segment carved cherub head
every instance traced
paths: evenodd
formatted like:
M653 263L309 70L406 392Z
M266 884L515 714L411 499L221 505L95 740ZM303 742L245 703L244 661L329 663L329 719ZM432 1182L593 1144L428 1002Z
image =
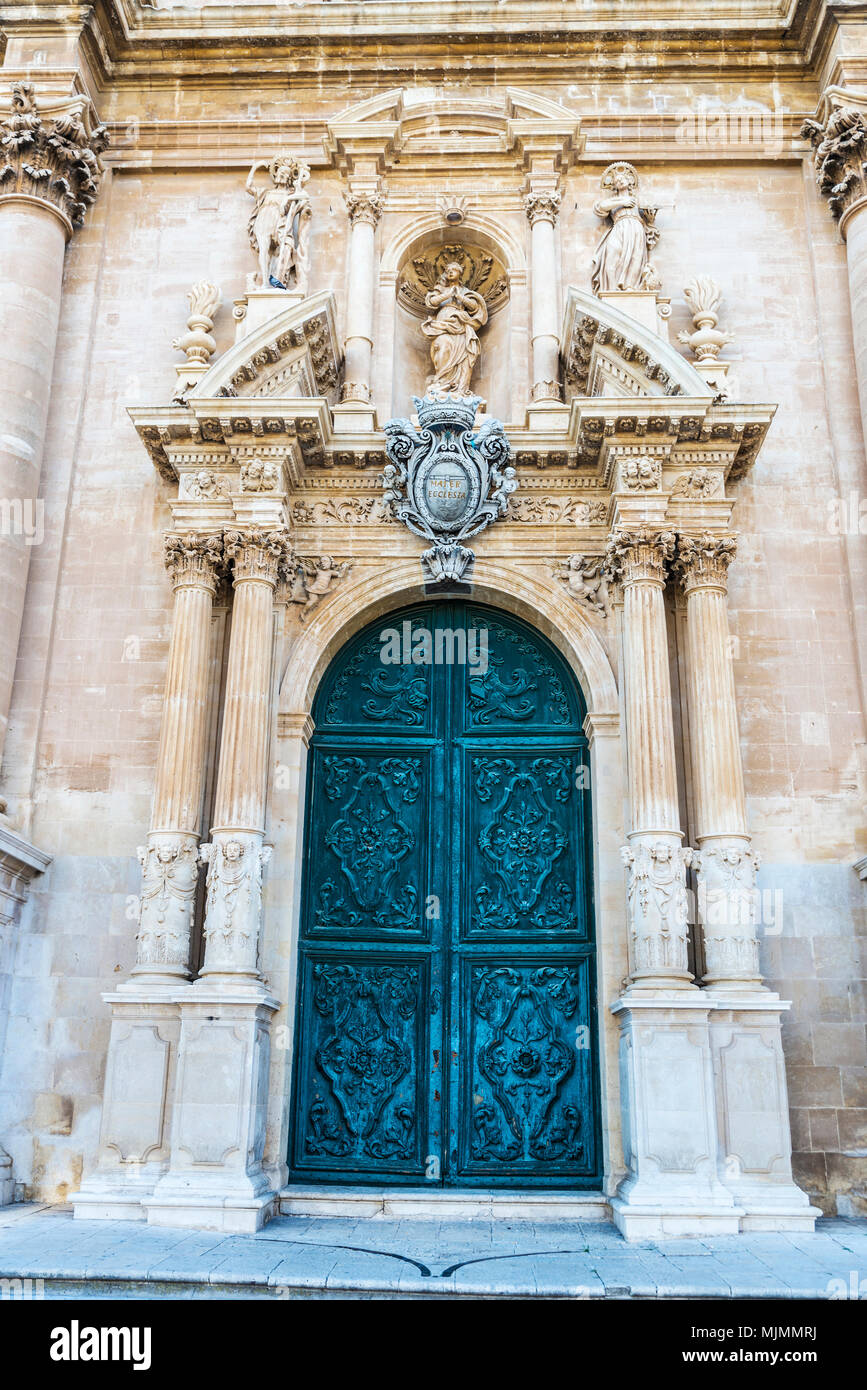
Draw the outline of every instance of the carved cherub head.
M230 861L234 861L239 860L243 852L243 845L237 841L228 841L224 847L224 857Z

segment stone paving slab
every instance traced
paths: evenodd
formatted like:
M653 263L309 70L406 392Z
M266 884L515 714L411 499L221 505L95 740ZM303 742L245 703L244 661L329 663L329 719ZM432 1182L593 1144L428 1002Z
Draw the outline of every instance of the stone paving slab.
M42 1279L46 1297L245 1298L259 1297L451 1298L828 1298L830 1281L867 1278L867 1220L824 1219L815 1234L767 1234L628 1242L607 1223L523 1222L482 1218L468 1219L279 1217L258 1234L245 1236L151 1227L142 1222L73 1220L70 1211L33 1206L0 1210L0 1278Z

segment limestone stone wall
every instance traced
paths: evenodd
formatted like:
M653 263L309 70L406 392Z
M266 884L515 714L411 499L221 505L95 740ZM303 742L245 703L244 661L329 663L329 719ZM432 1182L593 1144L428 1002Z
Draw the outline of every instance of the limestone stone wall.
M234 340L231 306L253 264L246 231L245 161L256 149L247 97L227 88L162 86L111 91L103 115L116 123L185 119L237 121L222 155L219 135L202 134L206 152L148 168L118 145L99 201L68 249L43 477L46 541L34 551L6 756L6 794L34 841L55 856L48 872L33 884L17 948L0 1101L0 1134L29 1193L52 1201L65 1199L95 1161L109 1017L101 998L133 964L139 870L134 853L147 832L171 617L171 594L161 555L169 498L126 414L127 406L169 402L174 384L172 338L184 330L186 289L203 277L222 287L224 299L214 330L220 352ZM586 288L600 225L591 208L608 158L632 158L663 233L654 258L673 305L671 334L691 324L681 288L697 274L712 274L724 290L724 324L737 335L729 357L738 400L778 403L777 416L754 470L735 487L734 527L742 539L729 581L733 653L749 811L767 907L760 940L768 983L794 1004L784 1029L797 1177L826 1210L848 1211L864 1200L867 1115L865 1085L865 890L852 865L864 852L865 717L843 540L829 525L830 506L854 468L864 482L864 451L855 381L844 245L816 192L805 148L720 161L707 149L686 153L676 139L644 141L639 118L654 114L646 93L561 82L544 92L584 116L597 141L591 158L567 176L558 231L558 283ZM314 166L311 292L333 288L343 314L349 233L339 173ZM511 384L496 400L513 423L522 421L529 385L526 299L501 337L503 365L487 362L493 399L500 371ZM252 103L272 122L321 122L369 93L337 86ZM394 398L402 363L376 338L373 389L382 415L409 406ZM292 904L291 866L278 862L268 889L269 939ZM518 179L504 191L502 218L530 254ZM792 82L775 93L794 112L813 111L816 94ZM672 113L696 107L696 92L674 82L662 95ZM510 556L509 530L505 526L479 544L479 554ZM774 92L754 81L752 97L773 109ZM497 190L481 183L489 216L496 216ZM403 198L412 196L411 165L400 177ZM279 1022L290 1030L294 1001L287 999ZM719 103L740 97L734 86L713 93ZM416 190L420 204L432 194L429 178Z

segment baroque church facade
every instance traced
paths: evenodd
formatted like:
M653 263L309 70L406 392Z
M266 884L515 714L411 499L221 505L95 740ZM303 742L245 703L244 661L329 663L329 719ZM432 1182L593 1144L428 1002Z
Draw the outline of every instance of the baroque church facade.
M0 730L0 1199L73 1203L76 1217L252 1232L278 1212L518 1213L613 1219L626 1237L812 1229L818 1215L863 1212L865 1185L865 463L867 416L867 26L863 6L814 0L494 5L311 3L16 5L2 7L0 92L0 304L2 311Z

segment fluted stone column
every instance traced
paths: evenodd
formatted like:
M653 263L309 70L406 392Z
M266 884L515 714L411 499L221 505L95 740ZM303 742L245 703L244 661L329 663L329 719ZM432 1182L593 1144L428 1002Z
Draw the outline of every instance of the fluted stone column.
M174 984L188 977L191 926L198 872L200 819L204 784L212 604L223 559L222 533L166 536L166 563L172 577L175 601L151 824L147 845L138 850L142 869L141 913L137 961L132 974L136 988L158 983Z
M60 309L65 245L98 192L101 169L97 155L107 146L105 130L90 123L87 99L76 98L40 112L31 83L14 85L10 114L0 124L0 379L3 389L0 437L0 759L5 740L31 551L45 529L37 502Z
M688 966L688 909L685 874L691 855L681 844L664 592L667 567L674 554L674 534L641 528L615 531L608 544L608 570L624 585L623 639L630 826L623 855L627 869L632 984L642 988L690 988L693 982Z
M226 557L234 567L234 599L212 841L201 849L209 864L205 928L206 951L200 981L237 986L241 981L258 981L258 943L261 902L262 868L271 851L263 846L270 705L274 593L280 569L289 552L288 532L251 530L225 532Z
M348 281L346 299L346 334L344 348L345 366L341 400L367 403L370 399L370 386L373 340L373 311L376 268L375 255L375 229L382 212L384 198L376 191L350 191L345 197L351 227Z
M714 989L761 989L755 921L755 881L758 864L748 832L726 603L728 567L736 551L734 537L679 537L675 566L686 597L688 662L687 679L691 747L693 762L697 853L692 860L697 872L699 918L703 929L706 965L705 984Z
M142 1204L150 1224L206 1227L226 1231L254 1231L262 1225L276 1202L263 1166L270 1049L270 1019L278 1003L267 992L258 969L262 868L270 852L263 845L270 710L274 593L280 569L290 552L287 531L250 529L224 532L225 557L234 567L234 595L212 841L202 847L202 856L209 864L205 924L205 961L198 980L178 997L180 1024L168 1169Z
M546 190L533 190L524 197L525 209L531 228L531 274L532 360L533 382L530 398L534 401L561 401L559 358L559 328L556 289L556 264L555 226L562 196L554 187Z

